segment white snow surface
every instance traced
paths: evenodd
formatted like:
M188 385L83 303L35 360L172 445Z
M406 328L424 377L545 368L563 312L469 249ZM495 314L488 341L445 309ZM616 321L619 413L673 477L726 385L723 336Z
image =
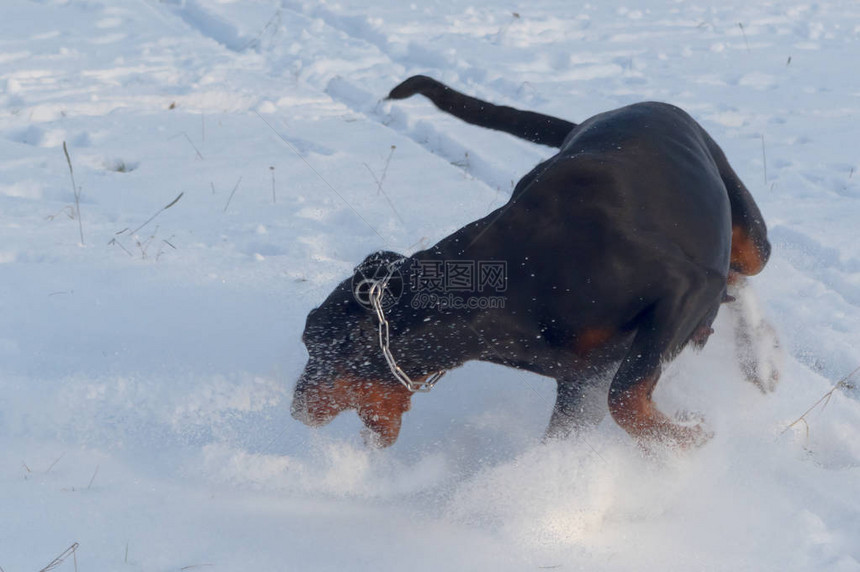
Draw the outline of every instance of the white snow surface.
M860 151L860 4L854 0L705 1L395 0L6 0L0 10L0 565L5 572L36 572L77 542L56 570L104 571L253 570L860 570L860 391L844 386L792 428L784 430L860 362ZM506 202L514 182L552 150L461 123L419 97L395 103L381 101L391 86L420 72L484 99L580 121L598 112L643 100L662 100L684 107L711 132L757 199L771 229L774 254L765 272L752 281L786 352L781 384L767 396L745 380L735 361L731 326L722 314L703 353L685 352L664 374L654 398L662 409L701 411L716 437L699 450L648 457L608 418L578 440L540 444L556 390L551 379L476 362L449 373L432 394L415 396L398 443L383 451L365 449L354 412L311 430L289 417L292 387L307 358L300 337L306 314L370 252L384 248L410 254ZM79 219L62 142L66 142L80 197Z

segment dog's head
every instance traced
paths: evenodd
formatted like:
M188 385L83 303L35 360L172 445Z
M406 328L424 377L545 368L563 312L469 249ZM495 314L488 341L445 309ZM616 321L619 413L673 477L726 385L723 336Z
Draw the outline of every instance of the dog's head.
M381 252L370 255L357 269L354 276L342 282L320 306L309 313L302 338L309 355L309 360L295 388L292 407L292 416L310 426L320 426L326 424L343 411L354 408L367 428L372 431L374 443L379 446L388 446L394 443L400 431L402 414L410 409L411 392L393 377L381 351L378 332L378 317L369 302L369 286L384 273L390 273L391 265L403 257L393 252ZM399 285L395 280L389 283L383 299L383 307L399 296L398 288L403 288L402 279Z

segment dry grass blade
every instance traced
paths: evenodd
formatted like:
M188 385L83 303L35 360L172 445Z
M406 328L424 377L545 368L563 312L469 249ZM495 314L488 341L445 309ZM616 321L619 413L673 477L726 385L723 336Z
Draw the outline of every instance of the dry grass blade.
M131 257L133 257L133 253L129 250L119 241L115 238L114 238L109 241L108 245L114 245L119 247Z
M84 244L84 237L82 227L82 223L80 211L80 192L76 184L74 177L72 164L66 142L63 140L63 149L67 163L69 168L72 187L75 200L75 212L79 225L79 229L81 244Z
M804 412L801 416L786 427L780 434L784 434L790 429L799 423L803 423L806 427L807 438L809 431L809 426L806 420L806 416L823 403L822 409L827 406L835 392L839 389L852 387L849 381L852 377L860 371L860 365L850 373L837 382L834 386Z
M387 202L395 215L402 224L406 224L403 219L395 207L389 196L385 191L383 186L393 154L396 149L396 145L391 145L391 149L383 168L381 176L377 177L376 173L372 169L367 163L363 163L377 184L378 194L381 194Z
M386 159L381 176L377 179L378 189L379 192L384 193L383 186L390 164L391 160L396 149L396 145L391 145L389 154ZM376 178L375 175L374 173L374 178Z
M738 25L742 33L745 43L747 51L750 52L750 48L743 24L739 22Z
M58 464L60 460L64 457L65 453L62 453L58 458L53 461L50 466L46 469L45 474L47 474Z
M230 194L224 208L224 212L227 212L227 210L237 190L238 189L242 179L242 177L240 176Z
M185 138L195 151L198 158L202 160L205 160L199 149L197 147L193 142L186 132L182 132L181 135L185 137Z
M275 169L274 165L269 167L272 177L272 194L273 204L277 203L276 202L276 194L275 177L274 173Z
M176 204L182 197L184 194L184 192L181 192L175 199L165 206L162 210L166 210L170 208Z
M61 214L65 214L70 220L75 220L76 215L74 207L70 206L65 206L57 213L48 215L44 218L49 221L53 221L56 218Z
M98 473L100 466L101 465L97 465L93 474L88 484L87 489L88 490L90 489Z
M262 43L263 38L267 31L272 30L271 35L273 39L281 25L281 10L277 10L267 22L257 35L256 37L248 41L241 49L242 52L250 48L258 48Z
M176 205L183 196L185 192L181 192L175 199L165 206L160 209L153 215L142 224L131 232L130 234L135 234L151 222L164 211Z
M73 544L62 553L58 556L46 566L38 572L48 572L55 569L59 566L70 556L74 556L79 544L76 542ZM75 570L77 570L77 566L75 562Z
M315 168L306 160L290 142L282 135L261 115L257 111L253 112L263 121L276 136L280 138L297 157L337 196L363 223L381 239L383 243L387 245L388 241L344 198L342 194L337 191Z

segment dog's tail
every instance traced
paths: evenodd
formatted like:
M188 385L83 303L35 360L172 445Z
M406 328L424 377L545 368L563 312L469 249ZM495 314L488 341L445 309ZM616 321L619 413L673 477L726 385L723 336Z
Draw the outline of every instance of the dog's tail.
M404 99L416 94L421 94L428 98L441 110L451 114L471 124L505 132L520 138L559 149L569 133L576 127L574 123L550 116L528 111L524 111L505 106L498 106L463 94L432 78L416 74L392 89L387 99Z
M730 165L723 151L702 127L701 131L713 157L726 188L730 202L732 221L731 270L744 275L756 275L764 268L771 254L771 245L768 239L767 228L763 217L750 192Z

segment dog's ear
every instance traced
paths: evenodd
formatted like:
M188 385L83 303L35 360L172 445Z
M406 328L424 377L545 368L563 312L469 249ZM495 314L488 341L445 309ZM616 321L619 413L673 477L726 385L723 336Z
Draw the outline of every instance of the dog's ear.
M375 311L371 299L371 292L373 287L381 282L385 284L382 300L382 307L387 308L398 301L404 290L404 281L400 266L407 259L400 254L390 251L379 251L368 256L355 270L351 285L353 296L358 303L368 311Z
M386 266L404 258L404 256L398 253L391 251L378 251L367 256L363 262L356 268L356 272L360 268L365 268Z

